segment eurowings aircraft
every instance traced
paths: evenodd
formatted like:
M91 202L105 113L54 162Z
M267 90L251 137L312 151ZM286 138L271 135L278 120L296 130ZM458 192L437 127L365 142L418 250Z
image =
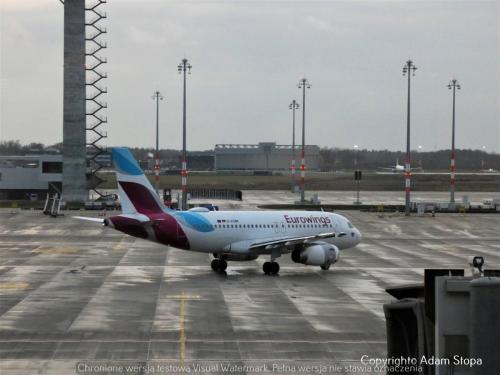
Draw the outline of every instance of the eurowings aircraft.
M180 249L199 252L212 253L214 258L211 262L212 269L217 272L225 272L228 261L249 261L263 255L269 256L271 260L263 264L264 274L278 274L280 266L275 260L282 255L290 253L293 262L320 267L327 271L339 258L339 250L356 246L361 241L361 233L344 217L334 213L306 211L210 211L205 208L194 208L187 211L178 211L167 208L162 202L132 155L127 148L112 148L112 157L116 170L119 196L123 213L103 219L84 217L75 218L100 222L106 226L130 235Z

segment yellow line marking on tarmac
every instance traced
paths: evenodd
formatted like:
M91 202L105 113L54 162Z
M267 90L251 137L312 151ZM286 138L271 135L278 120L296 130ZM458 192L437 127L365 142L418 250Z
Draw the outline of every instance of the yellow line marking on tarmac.
M113 248L113 250L121 250L124 240L126 236L127 235L123 235L120 240Z
M170 295L166 297L173 299L180 299L180 314L179 312L180 320L179 327L180 335L179 333L180 355L180 360L181 366L185 365L186 354L187 338L185 328L186 306L188 299L200 299L200 295L189 295L183 292L179 295Z
M63 247L59 248L45 247L40 247L36 249L35 249L31 252L35 253L44 254L72 254L76 253L80 251L80 249L71 247Z
M183 291L181 295L180 310L180 335L179 339L180 345L180 356L181 366L184 366L186 354L186 344L185 321L185 313L186 307L185 309L187 297L185 293Z
M202 297L199 295L188 295L184 293L183 293L179 295L167 295L167 298L172 299L199 299Z
M29 286L29 284L25 282L0 282L0 289L19 289L23 290L28 288Z

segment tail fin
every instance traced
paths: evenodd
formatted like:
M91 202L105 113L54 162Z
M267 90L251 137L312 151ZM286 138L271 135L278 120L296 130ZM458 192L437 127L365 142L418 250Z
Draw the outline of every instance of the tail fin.
M116 170L116 175L119 195L123 213L128 214L140 213L141 214L151 214L163 212L163 205L148 179L146 177L128 148L112 148L112 157Z

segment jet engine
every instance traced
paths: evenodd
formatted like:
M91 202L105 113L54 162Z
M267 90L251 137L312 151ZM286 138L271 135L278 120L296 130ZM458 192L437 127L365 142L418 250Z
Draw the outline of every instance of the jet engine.
M339 249L334 245L323 242L317 242L308 245L307 247L300 248L293 251L291 256L293 261L297 263L301 263L307 265L320 266L326 270L329 266L337 261L339 256Z

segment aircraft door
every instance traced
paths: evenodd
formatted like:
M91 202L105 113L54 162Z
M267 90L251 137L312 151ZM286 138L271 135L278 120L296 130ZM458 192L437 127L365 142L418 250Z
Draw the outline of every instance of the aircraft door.
M274 232L278 234L279 232L280 234L280 223L278 222L274 222L273 224Z

